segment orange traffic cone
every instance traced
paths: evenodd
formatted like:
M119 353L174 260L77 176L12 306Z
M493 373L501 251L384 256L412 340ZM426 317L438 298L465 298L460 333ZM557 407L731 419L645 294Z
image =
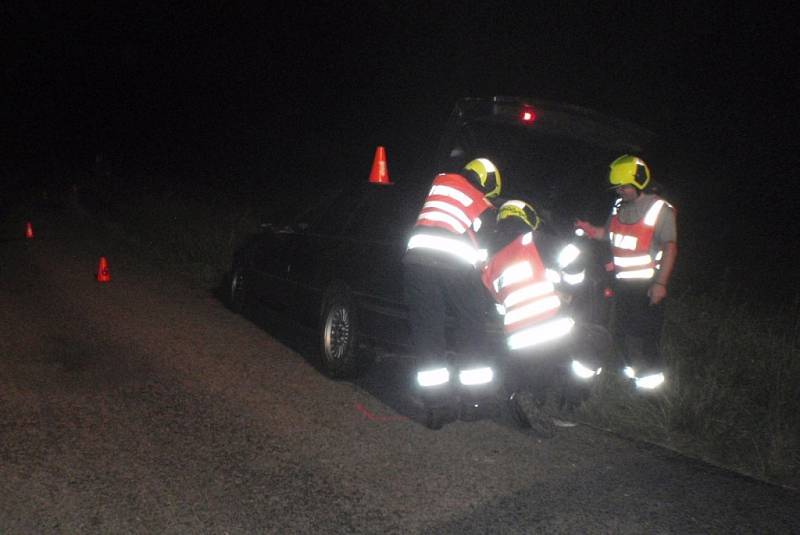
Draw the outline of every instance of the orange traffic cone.
M110 282L111 278L106 257L100 257L99 262L98 270L96 276L98 282Z
M28 239L33 239L34 237L34 233L31 221L26 223L25 238Z
M376 150L372 167L369 178L369 182L378 184L391 185L386 158L385 148L382 146L378 146Z

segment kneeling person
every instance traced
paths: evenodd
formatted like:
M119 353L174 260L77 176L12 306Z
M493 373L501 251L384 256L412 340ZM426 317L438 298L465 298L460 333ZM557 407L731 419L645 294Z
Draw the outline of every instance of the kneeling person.
M575 322L566 306L569 296L582 282L583 272L577 259L581 253L574 244L564 244L558 238L540 229L542 223L534 208L528 203L516 199L505 203L499 208L493 253L483 270L482 281L494 298L503 316L503 328L510 356L507 368L507 386L512 393L509 399L516 414L543 434L552 434L552 419L544 408L549 398L553 398L558 368L568 358Z

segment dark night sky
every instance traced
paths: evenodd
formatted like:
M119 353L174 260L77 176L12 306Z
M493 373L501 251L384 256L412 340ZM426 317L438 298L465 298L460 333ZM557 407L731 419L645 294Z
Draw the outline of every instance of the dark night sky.
M453 103L459 96L524 95L585 106L641 124L657 132L680 164L681 186L700 184L701 194L748 200L748 206L777 208L776 214L793 210L793 187L784 180L794 176L797 144L792 133L797 100L796 28L787 13L764 2L759 6L682 7L669 2L646 8L601 8L595 3L576 2L569 9L531 2L291 2L291 7L209 0L195 8L195 2L101 3L91 7L66 2L58 9L43 2L11 1L0 12L10 30L3 35L6 174L48 180L89 171L95 152L107 153L118 172L144 171L183 182L237 178L257 184L368 170L375 145L387 145L391 169L401 173L432 144Z

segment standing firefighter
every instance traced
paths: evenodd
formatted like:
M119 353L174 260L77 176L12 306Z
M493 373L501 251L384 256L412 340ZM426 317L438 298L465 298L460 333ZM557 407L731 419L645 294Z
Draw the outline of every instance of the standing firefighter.
M633 380L638 389L651 390L660 386L665 380L665 363L659 347L664 315L664 307L667 288L677 255L677 234L674 207L650 191L651 183L650 170L643 160L635 156L623 155L610 164L609 180L618 196L605 227L596 227L585 221L577 220L575 226L592 238L599 240L608 239L613 257L613 269L615 277L615 313L613 334L615 343L625 362L624 374Z
M434 180L411 234L403 261L405 298L409 311L412 338L418 361L416 379L426 411L429 427L438 428L454 412L458 397L480 397L493 390L495 372L488 358L486 335L486 297L480 282L478 269L486 257L486 238L492 233L496 210L490 200L501 194L501 174L492 162L483 157L468 162L460 174L440 174ZM446 352L445 320L448 305L456 317L455 334L457 363L449 362Z
M565 244L555 236L540 229L541 221L534 208L528 203L518 200L509 200L499 208L494 253L482 273L482 281L497 303L503 317L503 327L510 355L507 367L507 386L512 393L509 399L512 411L522 425L533 428L548 437L553 431L552 413L556 407L546 407L548 401L555 405L557 371L571 352L575 322L567 307L571 295L581 284L584 274L579 249L573 244ZM586 362L579 364L585 369Z

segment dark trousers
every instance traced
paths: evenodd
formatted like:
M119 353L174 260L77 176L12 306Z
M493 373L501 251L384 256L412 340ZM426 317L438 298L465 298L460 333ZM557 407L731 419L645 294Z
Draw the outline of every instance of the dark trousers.
M616 350L621 356L626 366L632 366L640 376L663 371L665 363L660 350L660 342L664 319L664 301L656 305L651 305L647 293L650 282L644 283L618 283L615 289L613 336Z
M426 265L406 264L404 268L404 291L409 317L414 350L421 365L447 365L446 351L447 347L446 320L448 307L453 313L455 322L453 326L454 346L460 362L467 365L471 362L486 362L485 313L485 294L477 271L473 269L450 269Z

